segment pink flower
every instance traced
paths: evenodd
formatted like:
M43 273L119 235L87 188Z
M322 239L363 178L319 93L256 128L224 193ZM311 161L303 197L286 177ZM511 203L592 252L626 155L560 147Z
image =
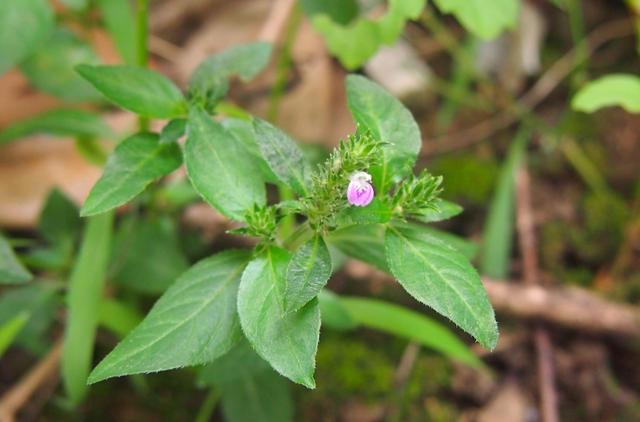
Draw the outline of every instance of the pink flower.
M368 173L359 171L355 173L351 176L349 185L347 191L347 198L349 203L356 206L364 207L371 203L374 197L374 191L373 187L370 183L372 178Z

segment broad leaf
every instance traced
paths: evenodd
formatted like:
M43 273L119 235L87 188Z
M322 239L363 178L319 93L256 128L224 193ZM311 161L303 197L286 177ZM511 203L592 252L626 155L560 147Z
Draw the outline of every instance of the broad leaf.
M290 187L297 193L301 195L306 192L305 163L303 153L296 143L287 135L279 129L267 122L261 119L255 118L253 123L257 145L264 159L268 164L270 168L280 181Z
M127 202L144 190L148 184L160 177L167 175L180 166L182 159L180 145L173 143L160 143L157 135L149 133L138 133L122 141L109 157L103 174L92 189L81 210L83 216L94 215L110 210Z
M463 210L461 206L449 201L438 199L436 203L436 208L427 210L418 215L412 215L411 218L424 223L439 222L453 217L460 214Z
M298 310L315 297L326 284L332 272L332 265L330 253L321 235L316 235L297 249L293 255L287 269L286 276L286 284L284 302L284 309L286 313Z
M345 22L344 17L337 16L333 13L327 13L326 8L330 5L322 4L325 10L312 16L313 27L324 36L328 48L340 61L347 69L355 69L364 63L369 58L384 44L391 44L399 37L407 20L417 18L424 7L425 0L390 0L386 14L374 20L362 17ZM341 1L340 7L344 7Z
M229 217L238 220L244 220L244 213L256 204L263 205L266 200L264 183L261 177L253 171L254 166L249 155L243 153L242 148L222 126L213 120L202 109L194 108L189 112L188 131L188 137L185 149L185 160L189 179L196 190L208 203Z
M394 304L368 298L346 297L340 297L339 301L349 313L352 319L358 324L417 342L431 349L438 351L447 356L472 366L479 367L481 363L465 344L445 326L420 313Z
M42 133L60 137L76 137L97 138L102 139L112 137L112 131L104 122L98 114L82 110L62 109L58 109L43 113L15 123L0 132L0 145L17 139L35 134Z
M368 224L364 225L355 225L339 229L331 232L327 238L328 242L347 255L367 263L385 272L390 272L387 265L384 247L384 226L376 224Z
M251 163L254 165L255 171L259 173L265 181L274 184L278 183L279 179L274 174L267 163L262 156L257 144L256 138L251 120L247 120L236 118L226 118L221 123L227 131L240 146L244 149L243 154L249 154Z
M176 281L156 303L141 324L137 327L94 369L89 378L89 383L94 383L108 378L139 373L154 372L210 362L230 350L240 337L241 333L236 310L236 298L239 280L248 259L248 253L241 251L226 251L199 262L181 276Z
M368 130L375 138L388 143L382 147L382 165L371 169L375 185L378 190L378 194L383 194L393 179L408 173L415 162L422 143L420 131L411 113L396 99L380 86L364 77L356 75L349 75L346 80L348 103L349 108L355 120L359 124L361 129Z
M387 204L386 204L378 198L374 198L372 202L365 207L350 206L339 213L337 219L337 224L340 226L345 226L355 224L375 224L386 223L391 219L392 211Z
M435 0L435 3L442 13L452 13L468 31L481 38L486 39L492 39L498 36L506 29L514 28L518 20L519 4L519 0L493 0L489 2L482 0Z
M313 377L320 327L320 313L317 299L313 300L297 312L285 314L283 299L287 267L291 254L285 250L270 246L249 264L243 274L238 297L238 311L244 333L259 355L270 363L275 370L288 378L309 388L316 387Z
M17 258L9 242L0 233L0 284L24 283L31 280L33 277L24 267Z
M516 173L521 163L524 154L529 131L521 133L514 139L500 173L493 197L490 203L485 223L482 242L483 246L480 264L480 270L482 274L499 279L507 278L509 272L511 259L514 221L515 191L515 183Z
M198 378L199 383L214 386L220 391L223 411L226 420L230 422L263 421L283 422L292 421L294 408L287 381L273 370L267 363L254 352L248 342L242 341L225 355L203 368L200 372Z
M49 36L54 24L54 14L47 0L1 0L0 5L0 75L27 57L40 47Z
M103 291L106 280L106 272L111 250L111 237L114 215L110 212L90 218L86 224L82 244L74 263L69 280L66 299L67 305L67 311L61 365L62 378L65 390L71 403L77 405L87 394L87 379L91 366L98 320L98 309L103 295Z
M124 287L142 293L158 294L164 292L188 267L188 262L179 245L176 228L173 220L166 218L146 218L142 219L134 217L126 220L120 227L115 239L111 265L110 270L113 275L113 280Z
M327 289L322 289L318 296L319 305L321 310L322 322L323 327L328 327L332 329L341 331L350 330L357 327L357 322L353 319L352 315L341 300L339 296Z
M48 242L54 243L68 239L73 239L77 237L82 225L77 206L62 192L55 187L49 193L39 217L38 224L38 231Z
M590 82L580 89L577 94L573 97L571 104L574 110L592 113L602 108L612 106L620 106L630 113L640 113L640 77L629 74L610 74Z
M8 347L12 344L18 334L23 328L27 322L29 318L29 313L23 310L7 322L0 325L0 359Z
M181 92L170 80L158 73L147 69L131 66L122 65L112 66L99 66L79 65L75 69L108 99L119 106L142 116L160 118L170 118L182 116L186 113L186 104Z
M425 236L419 239L414 238L402 228L390 224L385 234L385 245L387 261L393 275L413 297L451 320L474 337L486 348L493 349L497 343L498 335L497 326L493 310L482 285L480 278L475 270L461 253L439 240Z
M311 17L318 15L328 15L334 22L341 24L346 25L358 15L359 8L357 0L301 0L300 4L305 14Z
M161 130L159 139L161 143L169 143L176 142L186 133L187 119L177 118L169 121Z
M101 11L106 28L114 42L120 56L125 64L132 65L136 64L136 43L131 41L136 39L136 27L130 0L98 0L97 4Z
M58 303L56 292L56 288L47 283L34 283L27 285L13 288L4 292L0 298L0 325L6 324L22 312L28 313L28 321L16 335L14 342L35 354L44 353L49 347L46 332L53 322Z
M228 78L233 75L237 75L244 81L250 80L267 66L272 50L271 44L264 42L253 42L255 43L240 44L210 56L203 61L196 69L191 77L189 91L192 95L208 97L212 100L217 100L222 96L217 94L226 92Z
M31 84L40 90L65 101L74 101L79 102L100 100L102 97L99 92L76 72L74 66L81 64L87 64L94 65L99 64L100 60L89 44L80 39L71 32L64 30L57 30L45 45L39 49L25 61L21 64L20 68Z

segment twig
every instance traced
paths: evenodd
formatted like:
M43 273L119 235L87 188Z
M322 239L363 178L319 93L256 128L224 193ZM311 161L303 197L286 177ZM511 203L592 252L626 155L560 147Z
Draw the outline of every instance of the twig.
M532 88L506 110L471 127L458 132L433 139L424 142L425 146L421 154L425 156L461 149L490 138L495 133L510 126L530 110L539 105L573 70L577 63L576 58L579 52L586 51L588 55L592 53L606 42L634 34L630 19L626 18L605 23L594 30L585 38L584 42L577 45L552 65L537 81Z
M516 182L517 194L517 225L520 250L522 255L524 282L531 285L535 285L539 279L539 268L532 210L530 180L526 162L518 169ZM552 344L547 331L543 326L537 324L534 330L534 341L536 348L538 365L539 385L542 412L542 421L547 422L558 422L557 398L555 384L555 370L553 362L553 351Z
M56 374L58 370L62 348L62 340L58 340L44 358L40 361L14 386L0 398L0 422L13 422L17 413L24 405L38 388L48 379Z
M385 419L391 422L401 420L401 408L400 410L401 399L408 380L412 372L420 350L420 345L414 342L410 342L406 347L404 351L394 376L394 388L388 404L387 405L385 411L386 416Z

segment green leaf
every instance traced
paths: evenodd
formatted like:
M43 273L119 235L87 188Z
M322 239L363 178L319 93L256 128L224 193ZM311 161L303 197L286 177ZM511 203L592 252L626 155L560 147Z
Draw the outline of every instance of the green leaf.
M242 341L225 355L201 369L198 378L199 383L215 386L220 392L225 420L231 422L264 421L282 422L293 421L293 403L286 380L273 371L269 365L255 353L247 341Z
M215 122L202 109L194 108L189 112L188 135L185 150L185 160L189 179L196 190L208 203L229 217L234 219L243 221L245 212L250 209L256 204L261 205L265 204L266 196L263 180L256 174L252 172L253 166L250 156L242 153L242 149L219 123Z
M274 174L267 163L263 158L259 149L251 120L247 120L235 118L226 118L221 123L227 131L234 139L243 150L242 155L246 154L251 157L250 161L254 166L254 171L258 172L266 182L276 184L280 181Z
M110 271L113 275L113 280L124 287L140 293L155 294L163 293L188 267L188 262L180 247L174 221L168 218L138 218L134 217L126 220L120 227L115 239L113 256Z
M0 284L24 283L30 281L33 277L24 267L20 262L16 256L8 241L0 233Z
M17 315L7 322L0 325L0 358L6 350L13 342L18 334L23 328L27 322L29 318L29 312L23 311Z
M107 66L99 66L79 65L75 69L108 99L119 106L142 116L165 119L183 116L186 112L186 104L181 92L171 81L159 73L146 69L127 65Z
M54 25L54 14L47 0L1 0L0 5L0 75L30 55L46 41Z
M322 14L329 16L331 20L340 24L345 25L357 17L359 9L358 2L355 0L301 0L300 4L305 14L311 17Z
M176 142L186 133L187 120L180 118L170 120L163 128L162 128L159 139L161 143L169 143Z
M350 206L339 213L337 219L337 224L340 226L344 226L356 224L367 224L386 223L391 219L392 211L385 203L378 198L374 198L372 202L365 207Z
M154 372L210 362L230 350L239 339L241 334L236 310L237 289L241 274L248 260L248 253L241 251L225 251L199 262L178 278L156 303L140 325L133 330L93 371L88 379L90 384L112 377L142 373Z
M438 222L449 219L460 214L464 210L461 206L452 202L441 199L438 199L436 205L436 209L425 210L422 214L416 215L412 215L411 218L424 223Z
M519 0L495 0L488 2L484 0L435 0L435 3L442 13L450 13L454 15L466 29L475 35L483 39L492 39L501 34L504 30L513 28L517 25L519 10Z
M510 268L514 221L515 191L515 179L517 170L521 163L526 147L529 134L528 131L521 131L511 145L506 159L501 170L493 197L490 203L483 234L482 245L482 255L480 265L480 270L482 274L499 279L503 279L507 277Z
M352 20L346 24L335 17L325 13L318 13L312 16L312 23L315 29L322 34L325 39L329 51L336 56L345 67L352 70L360 66L376 52L384 44L391 44L399 37L407 20L417 18L424 7L426 0L390 0L386 14L374 20L363 17Z
M39 114L24 120L17 122L0 132L0 145L7 143L11 141L38 133L42 133L60 137L83 137L103 139L112 137L113 133L98 114L82 110L62 109L58 109Z
M40 213L38 224L38 231L48 242L54 243L68 239L75 239L79 233L82 225L77 206L64 193L55 187L50 192Z
M327 241L344 253L352 257L367 263L383 271L391 273L387 265L384 247L384 226L376 224L368 224L366 225L355 225L338 229L330 233L327 238Z
M248 81L253 78L267 66L271 55L272 47L270 43L262 42L254 42L250 43L237 45L212 55L207 58L197 67L192 76L189 85L189 92L196 95L211 92L220 92L221 89L226 92L227 84L227 79L233 75L237 75L244 81Z
M130 0L97 0L97 4L101 11L105 25L124 63L133 66L136 62L136 43L131 41L136 39L136 27Z
M390 182L396 178L410 172L415 162L422 144L420 131L412 115L401 103L380 86L364 77L357 75L349 75L346 79L346 84L349 108L356 122L363 129L370 131L375 138L388 143L382 147L382 165L371 168L374 184L378 190L378 194L384 194Z
M143 316L134 308L113 299L104 299L100 304L98 319L100 325L123 339L128 334L138 325L142 322Z
M149 133L138 133L122 141L109 157L103 174L93 187L81 210L83 216L95 215L110 210L127 202L144 190L146 186L156 179L170 173L180 166L182 159L182 153L179 145L175 143L161 144L157 135Z
M111 238L113 219L113 213L106 213L102 215L90 218L87 223L82 244L70 276L67 294L67 314L61 363L61 371L65 390L71 402L77 406L87 393L87 379L92 361L98 317L98 311L106 278L106 270L111 248Z
M317 296L320 291L326 284L332 272L332 265L330 253L321 235L316 235L297 249L289 262L286 274L286 284L284 300L284 309L285 313L297 311L311 300Z
M494 314L478 274L461 253L439 240L425 236L421 239L412 238L404 229L390 225L385 234L385 245L387 261L393 275L413 297L448 318L479 341L486 348L493 349L497 342L498 336L497 325Z
M482 366L481 362L462 341L445 326L418 312L393 304L374 299L353 297L340 297L339 300L356 323L371 328L413 341L434 350L438 351L446 356L474 367Z
M15 342L35 354L44 353L49 347L46 332L54 321L55 313L57 309L57 302L56 288L47 283L35 283L5 291L0 298L0 325L6 324L22 312L27 312L29 316L27 323L17 334Z
M640 113L640 77L629 74L610 74L590 82L583 86L573 98L571 103L572 109L588 113L592 113L602 108L612 106L619 106L631 113Z
M404 229L406 235L417 240L425 238L429 240L430 239L435 238L440 241L455 249L470 260L476 256L479 248L477 244L459 236L437 229L416 224L412 224L394 223L398 226Z
M342 331L350 330L356 327L357 323L353 318L349 311L341 300L339 296L327 289L322 289L318 296L322 319L322 325L329 328Z
M75 71L75 65L86 64L94 65L99 64L100 60L89 44L79 38L70 31L58 29L53 34L46 44L39 49L19 66L31 84L40 90L65 101L82 102L99 101L102 97L98 91Z
M274 369L284 376L309 388L315 388L315 382L313 378L320 326L320 313L317 299L313 300L297 312L285 314L283 300L286 281L286 272L290 257L290 252L271 245L250 263L243 274L238 296L238 310L242 327L246 336L259 355L270 363Z
M279 129L267 122L261 119L255 118L253 124L257 144L262 156L279 180L291 188L297 193L301 195L306 192L305 162L302 151L298 145L286 134Z

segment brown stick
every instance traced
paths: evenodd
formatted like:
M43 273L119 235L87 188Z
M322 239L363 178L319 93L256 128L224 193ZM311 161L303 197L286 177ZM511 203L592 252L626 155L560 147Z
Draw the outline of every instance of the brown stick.
M20 410L33 394L43 383L57 372L62 350L62 340L58 340L44 358L40 361L14 386L0 398L0 422L14 422L16 413Z
M516 180L517 196L517 223L518 235L523 264L524 283L535 286L539 279L539 267L532 209L530 179L525 160L524 164L518 169ZM541 325L537 324L534 330L534 342L536 346L540 397L542 418L544 422L555 422L559 421L555 383L555 370L553 362L553 346L547 330Z
M537 106L569 75L576 65L576 55L582 44L575 47L554 63L537 81L532 88L519 99L515 101L514 107L510 107L496 115L478 123L471 127L452 134L443 135L442 137L425 141L422 155L426 156L461 149L490 138L495 133L510 126L522 116L524 110L530 110ZM592 53L606 42L634 34L634 30L630 20L626 18L605 23L598 27L587 36L583 42L586 43L588 55Z
M278 40L283 29L295 4L295 0L276 0L271 9L270 13L262 27L258 36L258 40L274 43Z

